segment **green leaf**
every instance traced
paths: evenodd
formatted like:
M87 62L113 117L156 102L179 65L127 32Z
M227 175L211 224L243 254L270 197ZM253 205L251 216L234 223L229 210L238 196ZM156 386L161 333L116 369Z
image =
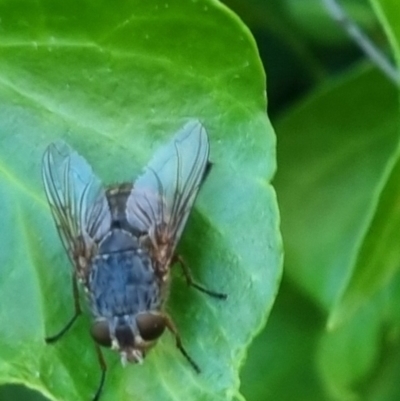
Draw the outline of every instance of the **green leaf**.
M318 365L321 377L334 400L353 401L359 400L360 384L364 381L371 380L370 375L373 370L378 366L381 348L381 330L382 320L380 315L378 305L372 304L365 308L361 309L344 324L331 331L325 333L322 337L319 345L318 356Z
M364 293L364 303L353 309L354 304L346 304L341 310L346 321L340 326L330 325L330 330L322 330L314 362L318 366L318 375L333 400L360 400L360 395L368 394L368 389L374 390L377 398L386 401L399 398L378 398L384 394L380 382L385 374L393 375L392 368L398 366L393 360L381 367L382 345L390 334L398 346L400 336L397 329L399 316L399 287L391 288L391 281L382 281L389 266L392 276L399 276L399 272L394 270L395 254L399 252L394 243L397 235L367 234L375 219L390 227L395 216L390 217L381 190L384 188L398 155L398 92L380 73L370 69L360 68L316 92L285 117L277 124L279 170L276 181L282 214L282 227L286 250L286 275L329 313L333 310L359 265L375 273L368 282L375 284L374 291ZM356 264L359 253L369 243L371 260ZM372 252L374 247L384 259L375 258ZM374 270L368 268L368 263L375 263ZM391 195L395 195L393 180ZM376 276L378 285L373 281Z
M43 338L58 331L72 315L71 269L58 238L45 200L40 177L41 158L46 145L61 137L84 156L105 183L133 180L158 146L166 141L190 118L199 118L209 131L213 169L200 193L178 249L190 266L196 279L208 287L228 293L227 302L211 299L187 287L179 272L175 272L167 309L179 329L186 348L202 369L201 375L195 374L176 348L172 336L166 333L141 366L121 367L117 353L104 351L109 369L103 399L134 400L229 400L238 396L238 370L250 341L265 322L275 296L281 273L282 250L278 227L279 221L275 195L269 182L275 170L275 136L265 113L265 78L253 39L239 19L219 3L209 0L172 0L162 4L157 1L43 1L39 3L15 0L0 2L1 25L0 64L0 227L0 319L3 325L0 335L0 382L18 382L37 389L51 399L90 400L98 385L100 369L89 333L90 321L86 313L56 345L46 345Z
M279 141L278 163L281 167L276 178L276 183L282 217L282 232L285 239L286 261L286 271L308 294L327 310L332 309L351 276L359 250L375 212L381 191L396 156L398 139L398 118L397 91L379 71L358 69L339 81L320 90L276 124Z
M400 390L393 380L398 375L400 340L400 329L398 324L400 317L400 304L399 300L400 288L400 271L390 281L390 282L369 298L368 302L359 307L348 319L324 334L321 339L318 349L318 358L319 374L334 400L344 400L397 401L400 395Z
M33 401L46 401L46 399L39 393L35 391L29 389L24 386L20 385L5 385L0 387L0 401L10 401L14 400Z
M325 44L325 46L336 46L351 42L347 35L331 15L323 1L319 0L305 0L300 2L295 0L288 0L286 6L290 15L302 34L307 35L310 40L317 44ZM341 5L356 23L365 31L371 31L371 28L376 28L376 19L368 2L357 0L347 0L339 2Z
M284 279L267 325L263 331L255 340L249 350L248 358L242 372L242 391L248 400L279 401L305 400L310 401L326 401L330 400L325 392L316 367L315 359L319 338L324 327L324 320L322 315L312 303L294 287Z
M330 314L330 325L335 326L347 319L364 304L379 290L386 286L399 270L399 247L398 234L400 230L400 214L398 208L400 197L399 181L400 177L400 163L397 162L380 196L378 206L357 258L357 262L347 285L339 301ZM400 295L393 294L400 302Z
M398 233L400 229L400 216L398 210L398 203L400 196L399 183L400 171L400 147L388 161L388 171L382 178L381 191L373 219L369 227L358 254L356 263L348 283L330 316L330 325L336 325L345 319L349 318L358 308L369 300L371 296L387 285L399 270L398 261L400 256L398 242ZM398 59L399 59L399 50L400 32L392 19L392 13L400 13L400 5L384 1L375 3L376 7ZM398 124L396 132L398 138ZM393 115L398 117L398 112Z

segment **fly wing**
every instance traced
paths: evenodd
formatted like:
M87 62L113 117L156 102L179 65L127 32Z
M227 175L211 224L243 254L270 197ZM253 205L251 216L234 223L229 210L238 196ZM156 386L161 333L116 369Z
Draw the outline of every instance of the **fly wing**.
M96 245L104 236L110 228L111 222L111 215L103 187L100 181L94 174L86 160L64 142L59 141L49 145L44 154L42 166L42 175L46 194L59 235L71 261L78 270L84 269L84 264L79 262L83 259L88 258L93 254Z
M156 152L143 173L136 181L127 202L127 218L132 227L148 235L153 245L157 249L164 247L162 252L165 256L164 263L169 263L179 240L201 184L208 161L209 149L208 137L205 129L199 121L193 120L186 124L183 128L179 130L171 141Z

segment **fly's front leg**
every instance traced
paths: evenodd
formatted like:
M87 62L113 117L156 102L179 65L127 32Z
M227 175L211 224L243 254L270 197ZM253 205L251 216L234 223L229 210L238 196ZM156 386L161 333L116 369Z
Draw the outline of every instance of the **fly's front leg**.
M99 345L95 344L99 363L101 370L101 375L100 382L97 389L94 397L91 401L98 401L102 392L105 380L107 368L107 366L100 348Z
M186 350L183 346L181 338L177 329L171 318L168 315L164 314L163 316L165 325L174 336L175 337L176 345L179 350L190 364L197 373L200 373L201 371L199 367Z
M64 327L61 331L56 334L56 335L48 337L45 338L46 343L53 343L60 339L72 326L81 313L82 312L81 310L79 298L79 294L76 277L74 273L72 280L73 293L74 301L74 307L75 311L73 316Z
M186 279L187 284L201 292L218 299L225 299L227 298L227 294L217 292L210 290L194 281L193 277L189 268L184 261L181 256L177 255L175 255L173 259L173 262L179 263Z

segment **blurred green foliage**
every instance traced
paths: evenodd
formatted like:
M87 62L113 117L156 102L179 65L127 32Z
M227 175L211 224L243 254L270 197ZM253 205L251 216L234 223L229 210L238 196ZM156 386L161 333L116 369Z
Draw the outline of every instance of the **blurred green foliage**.
M280 207L285 254L284 279L268 324L253 344L242 373L242 388L244 396L250 401L287 400L394 401L400 399L398 384L400 340L400 280L399 214L400 194L398 88L377 70L371 64L326 13L320 1L252 2L258 11L243 13L243 17L250 25L255 22L255 33L267 73L270 115L277 134L278 171L274 181ZM342 1L341 4L390 59L398 59L400 4L392 1ZM243 2L232 2L232 6L240 10ZM260 33L260 18L264 18L264 33Z
M42 401L47 399L43 397L40 393L20 385L7 385L0 387L0 401Z

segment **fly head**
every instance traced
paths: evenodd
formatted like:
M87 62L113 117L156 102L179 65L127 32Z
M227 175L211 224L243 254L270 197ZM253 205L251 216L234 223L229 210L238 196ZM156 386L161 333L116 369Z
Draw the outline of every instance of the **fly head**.
M101 346L111 348L120 353L121 361L124 365L128 362L137 363L141 363L146 355L148 349L152 347L158 339L163 333L166 327L166 321L164 316L160 314L149 312L143 312L134 317L128 316L116 317L110 320L101 320L94 322L91 328L91 335L95 342Z

